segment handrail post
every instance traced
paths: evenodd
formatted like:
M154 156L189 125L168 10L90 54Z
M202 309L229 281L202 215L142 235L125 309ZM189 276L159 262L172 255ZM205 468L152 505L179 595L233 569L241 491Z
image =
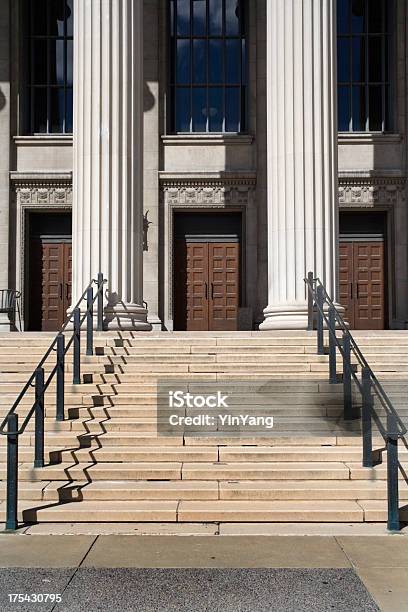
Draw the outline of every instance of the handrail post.
M308 294L308 331L313 331L314 327L314 306L313 291L314 273L310 271L307 276L308 282L308 288L307 286Z
M44 467L44 368L38 368L35 373L35 452L34 467Z
M317 289L317 306L318 304L317 311L317 353L320 355L324 355L324 335L323 322L324 322L323 318L324 300L323 288L320 284Z
M87 324L87 341L86 356L93 356L93 288L92 286L87 289L87 318L86 316Z
M57 374L56 397L56 421L64 421L65 403L65 338L63 334L60 334L57 338L57 369L56 374Z
M6 514L6 530L16 530L18 527L18 518L17 514L18 498L18 418L17 414L12 413L8 415L7 422L7 428L8 432L7 439L7 491Z
M81 384L81 375L80 352L80 326L81 322L80 320L81 316L79 307L74 310L74 329L73 352L73 384Z
M396 420L393 414L389 413L387 417L387 486L388 508L388 516L387 527L389 531L397 531L400 529L399 513L399 489L398 476L399 472L398 453L398 437L396 431Z
M98 333L103 331L103 300L104 302L103 290L104 280L103 273L98 273L97 283L98 287L97 310L97 329Z
M371 374L370 369L366 367L362 369L362 426L363 448L363 467L369 468L373 467L372 444L372 413L373 403Z
M343 337L343 384L344 406L344 419L349 420L353 419L352 408L352 390L351 367L351 351L350 338L348 334L344 332Z
M336 351L336 317L335 308L331 305L329 309L329 360L330 382L332 384L337 384L337 374Z

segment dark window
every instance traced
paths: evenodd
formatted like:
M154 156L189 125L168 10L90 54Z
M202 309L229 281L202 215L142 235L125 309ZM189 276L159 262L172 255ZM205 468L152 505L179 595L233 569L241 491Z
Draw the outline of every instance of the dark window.
M384 132L390 129L389 103L390 93L390 75L389 64L390 34L389 29L391 0L338 0L338 17L337 21L338 39L338 102L339 132Z
M24 122L26 131L33 134L72 133L73 129L73 11L74 0L23 0L23 14L25 34L24 45L25 66L23 71L27 89L27 96L24 112Z
M170 53L171 127L171 132L246 132L246 108L247 80L246 51L245 0L169 0L170 8Z

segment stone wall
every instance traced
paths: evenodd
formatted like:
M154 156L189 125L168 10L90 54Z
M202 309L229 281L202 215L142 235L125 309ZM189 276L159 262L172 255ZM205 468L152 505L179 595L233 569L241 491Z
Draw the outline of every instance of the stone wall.
M252 229L246 246L250 272L244 281L251 290L245 305L251 308L253 320L260 323L267 300L267 250L266 161L266 0L251 0L249 22L249 135L190 135L174 136L166 133L167 114L166 101L167 63L166 0L144 0L144 22L145 40L144 63L145 76L144 155L144 297L149 307L149 320L154 326L172 322L171 255L171 222L168 211L181 207L196 209L236 206L245 209L246 221ZM0 285L23 287L24 213L32 207L71 207L72 136L27 136L21 133L18 114L20 89L19 74L18 2L5 2L0 5L0 245L3 254L0 263ZM407 181L407 126L408 72L406 31L407 9L405 0L397 0L395 52L395 101L393 134L383 135L339 135L339 210L385 210L388 214L390 281L389 297L391 326L403 327L408 319L408 250ZM239 198L248 198L246 203L238 202ZM10 46L9 31L13 32ZM236 193L237 201L230 200Z

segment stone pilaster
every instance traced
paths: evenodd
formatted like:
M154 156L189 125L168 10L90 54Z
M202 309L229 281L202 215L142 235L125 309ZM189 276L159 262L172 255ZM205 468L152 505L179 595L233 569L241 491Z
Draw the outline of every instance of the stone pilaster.
M10 29L10 5L9 0L4 0L0 5L0 124L0 250L1 254L0 261L0 289L9 289L9 218L10 196L9 178L10 164L10 43L9 33ZM6 314L0 314L0 331L6 331L10 330L10 323Z
M303 280L308 271L315 271L335 300L337 289L337 160L336 137L336 64L335 36L336 0L267 0L267 96L268 128L268 305L264 312L265 318L260 329L301 329L307 327L307 307L305 286Z
M100 270L109 280L105 312L105 320L109 327L125 329L149 329L146 310L143 306L143 41L143 0L75 0L74 136L73 217L73 303L77 300L88 283Z

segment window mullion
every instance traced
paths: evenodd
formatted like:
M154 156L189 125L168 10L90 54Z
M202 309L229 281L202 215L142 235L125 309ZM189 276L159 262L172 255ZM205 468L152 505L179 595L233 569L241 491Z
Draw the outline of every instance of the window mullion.
M209 40L210 32L210 11L209 0L206 0L206 34L205 43L206 47L205 56L206 67L205 71L206 79L206 96L207 112L206 131L209 132L211 131L210 120L210 104L209 71L209 50L210 44Z
M223 89L223 97L222 106L223 110L222 127L223 133L226 133L227 127L227 93L225 73L225 67L226 61L224 61L224 81L222 89ZM222 5L223 3L222 10L222 35L225 45L226 35L227 35L226 30L226 0L223 0Z
M193 103L194 99L193 92L193 36L193 22L194 24L193 15L193 0L190 0L190 30L189 34L190 38L189 40L190 46L190 93L191 91L190 100L190 132L194 132L193 117Z
M365 86L366 98L365 102L366 108L366 132L370 131L370 101L369 72L369 63L370 59L369 52L369 44L370 40L368 32L368 0L365 0L365 15L366 15L364 31L365 45L365 75L366 81Z
M47 114L46 121L47 129L46 127L47 135L51 133L50 125L51 125L51 99L50 76L50 47L51 43L49 38L47 36L46 43L47 69L46 86L47 110Z
M353 48L354 38L353 33L351 29L348 37L349 45L349 61L350 59L349 73L348 78L349 76L349 111L350 115L349 122L349 129L352 133L354 130L354 110L353 106L354 98L354 89L353 66L353 55L354 57ZM350 28L352 27L350 23Z
M385 118L386 110L386 84L385 86L386 78L386 65L385 67L386 59L385 47L386 43L385 22L385 4L383 0L382 1L382 23L381 46L382 44L381 53L381 64L382 62L381 70L382 86L381 84L382 106L382 132L384 133L386 129L386 116Z
M68 44L67 39L67 7L64 2L64 27L63 34L64 32L63 51L63 112L63 116L62 133L65 134L66 132L67 104L66 102L67 98L67 56L67 48Z
M177 119L178 107L177 98L178 94L177 71L177 43L178 39L177 34L178 7L177 1L175 0L174 2L173 21L173 30L174 34L171 43L173 55L172 62L173 60L173 68L174 82L173 86L174 94L173 98L174 108L174 112L172 120L173 121L174 131L177 132L178 130Z

